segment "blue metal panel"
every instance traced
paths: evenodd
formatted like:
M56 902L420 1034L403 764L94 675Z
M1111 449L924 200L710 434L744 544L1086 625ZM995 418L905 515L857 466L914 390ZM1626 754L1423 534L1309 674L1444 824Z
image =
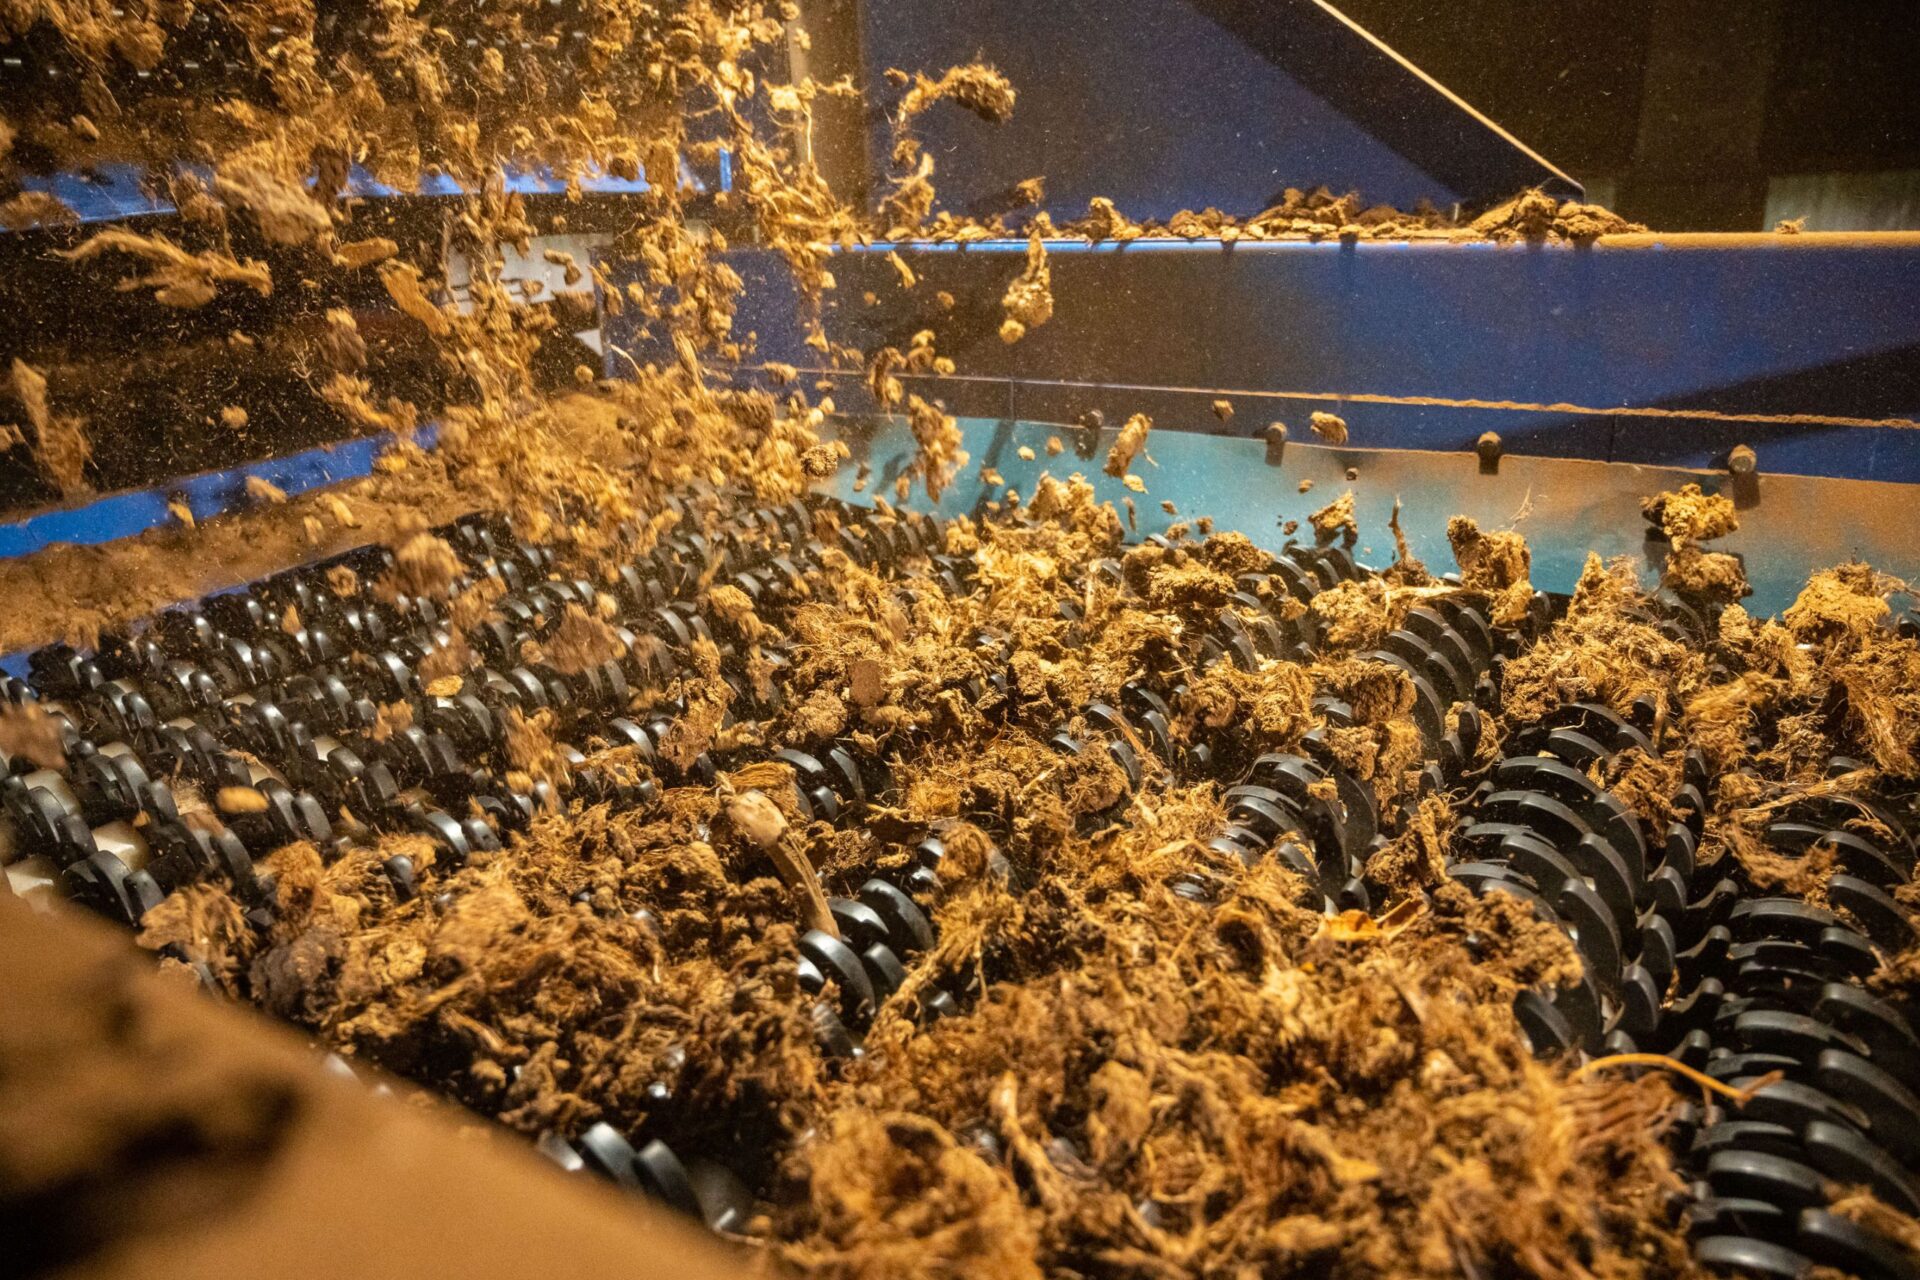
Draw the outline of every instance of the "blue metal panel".
M1442 207L1463 196L1387 147L1272 61L1184 0L964 0L887 0L864 5L864 64L876 73L888 67L935 69L983 57L1009 75L1020 95L1011 123L991 126L953 108L929 112L918 126L938 167L934 178L949 206L959 209L1032 176L1044 175L1054 215L1080 216L1093 196L1108 196L1132 216L1167 218L1180 209L1213 206L1250 215L1287 186L1359 188L1367 199L1409 206L1425 197ZM885 173L884 125L876 125L874 173Z
M369 474L379 452L392 443L391 435L381 434L228 469L181 478L166 485L108 495L84 504L46 511L0 527L0 559L24 555L55 543L98 544L130 536L171 521L168 502L174 494L183 498L196 520L206 520L243 505L247 478L254 475L273 484L290 496ZM429 425L417 432L417 442L430 449L437 439L437 427Z
M126 164L105 164L84 174L63 172L51 175L24 175L20 183L25 190L53 194L75 212L80 222L90 223L177 212L170 200L147 189L140 168ZM378 182L360 166L352 167L346 193L356 197L385 198L403 195L444 196L463 194L463 187L443 174L423 175L414 193ZM568 187L547 170L508 169L505 181L508 191L531 195L564 194ZM603 175L581 177L580 186L588 194L637 195L649 189L644 177L630 180ZM182 166L182 172L194 172L210 180L212 171L204 166ZM723 187L730 189L730 165L723 156Z
M1611 465L1594 461L1512 457L1489 474L1470 456L1288 444L1276 464L1260 442L1192 433L1152 433L1146 458L1133 465L1149 492L1137 495L1101 472L1100 461L1116 432L1110 427L1087 457L1047 455L1048 436L1073 437L1054 425L965 417L959 421L971 460L934 506L916 484L906 505L950 516L977 512L1005 489L980 478L987 466L1022 495L1032 495L1039 474L1084 475L1116 510L1133 503L1137 537L1164 531L1176 521L1210 515L1220 528L1240 530L1265 549L1278 550L1293 536L1311 542L1306 516L1351 489L1361 532L1357 553L1364 562L1384 567L1394 556L1388 522L1398 501L1412 552L1437 573L1454 568L1444 531L1451 515L1467 514L1488 528L1516 528L1529 542L1535 586L1570 591L1589 553L1635 559L1649 583L1656 578L1665 543L1648 542L1639 504L1645 496L1699 481L1710 491L1727 488L1727 477L1666 468ZM1771 615L1790 605L1811 572L1857 556L1901 577L1920 573L1920 508L1902 485L1766 473L1750 495L1737 495L1742 528L1713 547L1742 555L1754 591L1747 608ZM914 443L898 418L845 434L855 457L871 468L871 480L857 493L855 467L844 467L827 485L846 500L895 499L892 481L913 457ZM1281 527L1288 520L1300 522L1294 536ZM1022 445L1034 451L1032 462L1019 458Z
M1753 420L1756 415L1920 419L1920 236L1865 240L1813 237L1634 239L1587 248L1479 243L1136 241L1128 245L1051 242L1056 316L1013 348L997 339L998 297L1020 265L1024 244L879 246L838 256L827 316L834 339L866 350L931 327L973 385L966 407L991 403L1023 419L1069 421L1081 408L1154 412L1161 428L1251 434L1276 418L1299 424L1314 407L1342 413L1358 446L1467 451L1484 430L1500 432L1510 451L1706 469L1721 465L1732 444L1753 444L1765 470L1920 483L1920 431ZM798 341L791 291L770 287L784 269L742 253L739 266L756 280L736 327L759 334L761 357L807 367L818 358ZM1582 406L1596 413L1354 402L1355 394ZM882 250L897 247L923 282L903 292ZM1223 429L1208 408L1221 395L1236 402L1235 422ZM1603 412L1623 408L1674 410L1648 418ZM1698 411L1735 415L1725 422L1681 416ZM959 299L951 313L934 301L942 289Z

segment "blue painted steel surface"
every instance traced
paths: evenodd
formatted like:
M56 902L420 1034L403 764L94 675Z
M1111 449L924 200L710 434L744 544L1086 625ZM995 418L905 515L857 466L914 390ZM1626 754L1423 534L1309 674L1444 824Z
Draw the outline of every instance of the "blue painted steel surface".
M54 195L72 209L83 224L176 212L170 201L146 188L140 169L128 164L106 164L86 174L64 172L51 175L27 175L22 178L23 189ZM430 197L460 195L464 188L444 174L423 175L416 191L408 192L379 182L359 166L352 167L346 193L354 197L384 198L410 194ZM566 184L545 170L509 169L505 181L508 191L530 195L565 194ZM591 175L580 178L581 190L594 195L627 195L643 193L649 189L644 178L623 179L607 175ZM723 189L730 189L731 165L724 155L721 168ZM212 171L204 166L182 166L209 179Z
M1153 412L1157 428L1252 435L1276 418L1301 427L1312 408L1346 417L1357 445L1467 451L1483 431L1499 432L1511 452L1708 469L1721 466L1734 443L1752 444L1765 471L1920 483L1920 431L1881 428L1348 402L1356 394L1774 415L1920 419L1920 238L1876 243L1817 238L1766 245L1749 236L1714 247L1516 245L1428 242L1050 242L1055 318L1011 348L997 338L999 296L1022 263L1023 243L882 246L838 254L825 315L830 337L866 351L931 327L965 376L933 385L956 412L1067 422L1084 409ZM784 267L763 252L739 251L732 259L751 284L735 332L756 334L761 358L809 368L819 357L804 345ZM897 248L921 280L904 292L883 251ZM1237 409L1224 427L1208 409L1223 394ZM861 408L856 377L838 397L841 409ZM632 328L610 320L609 342L627 347ZM1318 403L1268 397L1283 392L1314 393ZM935 300L941 290L957 299L951 312Z
M1027 178L1044 175L1054 216L1080 216L1093 196L1108 196L1133 217L1167 218L1180 209L1215 206L1247 215L1259 211L1284 188L1327 184L1407 207L1424 197L1443 207L1462 196L1379 142L1326 99L1306 89L1279 66L1184 0L967 0L889 0L861 5L866 67L939 68L983 57L1008 75L1020 95L1011 121L994 126L951 107L928 112L916 126L937 165L935 181L949 207L958 209ZM875 174L885 173L890 144L878 119L871 144Z
M244 504L247 477L266 479L291 497L315 488L368 475L377 456L393 439L385 433L229 469L180 478L161 486L112 494L84 504L46 511L0 527L0 559L23 555L55 543L97 544L133 535L171 521L168 505L171 496L181 496L197 521L208 519ZM432 447L438 430L429 424L415 436L424 447Z
M1261 442L1190 433L1152 433L1145 458L1131 467L1148 488L1138 495L1101 472L1101 462L1117 431L1109 426L1087 456L1075 456L1073 433L1049 424L965 417L959 421L970 460L934 505L917 484L904 505L949 517L976 512L1010 488L1029 497L1040 474L1083 475L1116 510L1134 509L1130 539L1165 531L1176 522L1209 515L1221 529L1238 529L1267 550L1279 550L1291 539L1312 542L1307 516L1350 489L1361 531L1356 553L1363 562L1385 567L1395 554L1388 522L1398 502L1412 553L1438 574L1455 568L1444 531L1452 515L1467 514L1487 528L1516 528L1529 540L1534 585L1547 590L1570 591L1590 554L1633 559L1648 583L1656 579L1666 544L1647 541L1641 499L1694 481L1713 491L1731 491L1726 475L1548 458L1507 458L1490 474L1471 456L1289 444L1272 464ZM1736 494L1742 529L1712 547L1742 555L1754 592L1745 605L1758 614L1775 614L1792 602L1811 572L1858 556L1897 576L1920 574L1920 508L1904 485L1764 474L1750 495ZM893 482L913 456L914 441L896 417L872 427L842 426L855 460L870 467L870 480L856 492L856 467L847 465L828 482L828 490L849 501L896 500ZM1048 437L1060 436L1068 451L1049 457ZM984 481L982 468L997 471L1005 485Z

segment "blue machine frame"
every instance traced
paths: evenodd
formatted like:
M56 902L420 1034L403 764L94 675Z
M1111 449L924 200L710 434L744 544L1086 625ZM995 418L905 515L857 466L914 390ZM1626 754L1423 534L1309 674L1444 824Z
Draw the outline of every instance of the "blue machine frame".
M977 509L1002 494L980 467L1026 494L1040 471L1091 473L1104 498L1131 503L1140 535L1202 513L1278 548L1283 528L1352 486L1378 561L1392 555L1383 528L1397 499L1416 555L1445 566L1445 518L1460 511L1497 526L1519 521L1534 548L1536 585L1569 590L1589 550L1659 562L1664 548L1646 540L1639 499L1690 480L1734 492L1746 527L1725 547L1745 555L1759 611L1784 608L1810 571L1855 556L1908 576L1920 569L1920 428L1920 233L1872 235L1620 235L1584 247L1451 241L1049 243L1055 317L1012 347L999 340L1002 293L1026 260L1024 242L880 245L839 254L823 317L832 340L867 351L931 328L964 375L908 377L911 388L959 415L973 463L942 499L943 513ZM876 425L862 370L823 368L805 336L785 266L765 251L733 255L750 288L736 331L753 335L762 361L792 364L832 388L849 440L883 495L912 450L898 422ZM1155 419L1145 498L1098 474L1098 457L1128 414L1145 411ZM604 330L610 374L657 353L629 321L608 317ZM1079 456L1047 457L1046 438L1098 409L1106 432ZM1304 429L1311 410L1338 412L1351 429L1346 447L1319 447ZM1759 473L1736 485L1726 466L1735 444L1755 449ZM1272 420L1292 423L1291 444L1271 459L1262 438ZM1484 431L1500 435L1500 461L1483 464L1474 448ZM907 290L886 253L899 252L919 280ZM854 499L851 474L832 483Z
M27 175L20 181L23 190L49 194L61 200L82 224L176 213L175 205L154 190L135 165L107 164L85 173L61 172L48 175ZM413 194L424 197L442 197L463 194L464 188L444 174L423 175L416 191L410 193L379 182L358 165L350 171L346 192L351 197L383 199ZM512 168L505 175L506 190L523 195L565 195L568 185L547 172ZM580 178L580 190L592 195L637 195L650 189L644 177L625 179L598 173ZM723 152L719 172L722 189L731 190L731 160ZM698 189L705 189L689 171L681 177ZM201 166L184 168L210 177L212 170Z
M1024 242L881 245L839 254L825 316L830 338L865 351L930 328L966 375L915 387L965 415L1068 423L1087 410L1152 413L1157 428L1252 436L1276 418L1300 423L1312 408L1346 417L1356 446L1466 452L1486 430L1500 434L1507 452L1704 469L1723 467L1733 445L1750 444L1766 471L1911 483L1920 479L1920 285L1920 232L1870 235L1617 236L1587 247L1447 241L1049 243L1056 316L1014 347L998 340L999 297L1023 263ZM733 255L750 288L735 330L755 334L761 359L816 370L784 266L764 251ZM637 345L630 320L607 318L608 348ZM885 252L898 251L920 279L904 291ZM837 400L843 411L865 409L852 380ZM1210 406L1224 396L1237 406L1231 423L1218 422ZM1910 429L1850 422L1906 421Z
M1454 566L1445 533L1449 517L1466 514L1488 528L1516 528L1529 540L1534 585L1560 593L1572 589L1589 554L1630 559L1651 578L1657 576L1668 549L1640 516L1642 498L1693 481L1715 491L1731 487L1725 474L1561 458L1515 456L1486 469L1474 455L1290 443L1276 454L1255 440L1190 432L1152 433L1147 459L1134 464L1148 491L1138 495L1101 471L1100 459L1116 434L1110 425L1085 452L1075 453L1075 433L1052 423L963 417L959 423L971 462L933 505L916 485L908 505L945 516L981 513L1010 489L1029 496L1040 474L1082 474L1101 498L1127 513L1132 538L1165 532L1176 523L1207 515L1271 552L1311 538L1306 517L1346 491L1354 494L1360 561L1384 567L1395 555L1388 525L1396 510L1411 553L1439 573ZM1759 614L1776 614L1792 602L1811 571L1858 557L1907 580L1920 579L1920 517L1910 487L1866 481L1764 473L1745 492L1733 490L1743 527L1713 546L1742 556L1753 591L1745 606ZM856 467L843 468L826 487L849 502L895 497L892 482L914 456L915 443L901 420L842 419L839 433L871 474L859 490ZM1056 458L1047 453L1048 437L1059 437L1069 450ZM1001 484L983 479L981 468L995 471Z
M1147 473L1154 494L1136 505L1140 533L1166 527L1163 498L1187 515L1210 514L1277 546L1279 519L1302 517L1356 466L1363 512L1404 497L1417 553L1444 564L1438 531L1453 510L1498 523L1530 504L1540 586L1567 588L1587 550L1642 551L1636 497L1693 477L1724 486L1727 449L1744 442L1758 451L1761 477L1742 497L1756 607L1777 610L1809 569L1857 554L1898 573L1913 573L1920 519L1909 485L1920 481L1920 430L1839 422L1915 418L1920 392L1920 235L1619 237L1588 248L1436 242L1134 242L1128 245L1052 244L1056 317L1013 347L999 341L1000 298L1027 247L1014 242L898 246L922 281L908 292L880 250L840 254L826 318L834 338L866 350L931 327L966 375L912 380L964 418L971 453L1026 493L1037 469L1098 471L1073 456L1028 467L1015 454L1091 410L1103 411L1110 431L1134 411L1152 413L1163 474ZM22 554L54 540L105 541L166 520L163 490L129 493L0 528L0 554ZM362 441L180 483L201 518L232 506L249 471L293 491L366 473L377 442ZM787 271L774 254L747 249L731 255L750 284L737 330L755 335L760 359L809 364ZM602 318L610 377L652 353L629 317ZM1348 448L1316 449L1300 426L1316 407L1341 413L1352 431ZM905 459L903 435L852 433L872 455L879 492ZM831 380L842 413L872 413L860 370L815 371ZM1277 418L1296 424L1284 466L1264 467L1263 428ZM1507 459L1488 477L1471 450L1483 430L1499 432ZM997 496L972 473L946 499L964 510ZM1408 405L1356 399L1358 394L1456 401ZM1458 401L1519 401L1559 408L1491 408ZM1212 409L1219 398L1236 408L1226 423ZM1312 499L1296 492L1301 478L1321 485Z

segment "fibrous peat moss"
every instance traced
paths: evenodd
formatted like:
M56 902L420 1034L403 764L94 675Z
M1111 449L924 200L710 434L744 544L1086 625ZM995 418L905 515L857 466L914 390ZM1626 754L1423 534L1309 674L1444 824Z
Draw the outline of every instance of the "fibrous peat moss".
M298 843L267 854L275 917L259 928L218 883L181 890L146 917L142 940L204 964L219 985L355 1059L400 1072L528 1136L606 1121L733 1168L758 1198L745 1234L767 1259L820 1275L1522 1275L1574 1280L1693 1275L1660 1132L1677 1099L1660 1077L1581 1079L1529 1056L1511 1011L1517 990L1567 979L1579 963L1565 937L1511 898L1476 899L1443 874L1454 814L1446 797L1414 798L1423 747L1405 674L1361 654L1405 603L1441 591L1408 561L1391 585L1341 588L1311 602L1329 637L1315 663L1203 664L1200 639L1259 554L1237 537L1125 551L1119 584L1092 564L1123 552L1121 518L1082 479L1044 476L1026 504L952 526L947 547L975 569L966 595L915 575L910 599L843 558L784 616L764 617L729 583L700 583L701 602L760 682L782 681L781 712L743 720L710 641L668 688L636 690L633 710L680 705L660 755L682 770L706 751L725 761L714 787L665 785L651 804L568 804L457 868L426 837L361 831L341 857ZM832 281L830 246L876 233L976 240L1007 229L941 211L913 122L944 99L991 122L1017 109L1013 85L984 65L890 77L893 145L876 220L840 202L765 115L804 134L813 102L841 86L767 83L754 68L788 39L784 6L591 1L568 10L586 44L562 69L546 53L548 5L516 0L457 16L391 3L357 16L351 57L321 57L321 6L216 2L195 6L16 5L0 13L7 34L45 36L88 66L160 67L193 11L232 25L270 94L262 103L160 96L67 119L34 106L0 133L5 179L32 153L73 165L132 158L166 183L183 215L176 239L119 228L77 234L70 261L118 263L121 289L190 315L228 297L284 298L307 285L325 325L306 372L345 422L402 437L363 484L104 551L61 550L6 566L7 599L45 601L7 648L119 626L176 600L359 540L397 548L390 588L445 596L455 568L427 526L474 507L498 512L596 586L617 554L646 550L683 519L666 496L734 483L763 503L789 499L841 460L818 436L828 405L729 386L722 371L747 354L724 232L689 215L678 162L730 152L736 187L720 205L786 257L813 316ZM1662 725L1709 734L1726 773L1706 852L1749 859L1755 877L1817 897L1822 864L1778 865L1751 848L1754 815L1846 750L1889 779L1916 774L1920 650L1877 629L1893 584L1855 566L1820 576L1780 625L1723 614L1716 642L1740 670L1737 687L1645 619L1631 572L1590 563L1568 613L1510 661L1484 745L1578 698L1627 710L1650 698ZM1223 826L1222 782L1152 759L1137 792L1105 750L1062 753L1048 739L1136 677L1168 687L1174 753L1299 751L1311 731L1379 800L1387 843L1368 866L1386 896L1375 915L1322 916L1306 886L1274 859L1248 867L1206 843ZM499 177L505 160L653 181L617 247L644 267L624 289L593 268L603 306L631 311L670 353L589 394L551 395L531 367L558 314L502 279L503 250L545 231ZM794 971L794 936L941 822L939 937L849 1064L824 1057ZM1533 192L1463 229L1430 208L1406 213L1300 190L1245 223L1210 210L1147 227L1100 199L1070 232L1091 236L1591 238L1625 224ZM443 263L364 233L341 191L350 160L405 188L433 165L467 184L442 230L474 267L464 308L447 298ZM866 371L881 407L905 409L919 452L898 483L937 496L966 461L955 419L899 375L954 372L930 331L869 354L837 348L815 327L820 358ZM376 383L344 293L367 272L453 386L431 454L410 439L424 409ZM806 821L774 749L841 735L888 759L894 780L856 826ZM1524 539L1460 519L1448 527L1466 593L1518 624L1533 601ZM85 404L57 404L31 359L13 366L13 398L41 465L65 491L85 483ZM560 740L551 715L514 716L507 749L519 779L568 783L570 746L615 781L650 780L632 748ZM537 655L567 670L613 652L605 618L571 608ZM1678 769L1667 756L1630 761L1602 782L1657 822ZM474 592L447 602L454 634L421 675L460 679L466 636L494 603ZM1043 247L1003 303L1023 332L1052 314ZM1152 425L1142 413L1119 430L1104 470L1133 480ZM935 981L956 994L958 1015L923 1027L908 1010ZM1314 518L1318 540L1357 539L1349 494ZM383 863L408 858L423 891L402 901ZM1920 985L1911 951L1876 980L1895 990ZM58 220L59 210L14 198L6 219ZM778 640L794 657L780 677L754 649ZM220 816L182 786L182 813L216 825ZM1352 723L1328 725L1314 698L1347 703ZM212 183L174 173L180 160L215 163ZM475 43L441 37L437 18L475 29ZM1714 537L1705 514L1669 536ZM1006 694L963 691L1002 671ZM1778 726L1754 755L1744 729Z

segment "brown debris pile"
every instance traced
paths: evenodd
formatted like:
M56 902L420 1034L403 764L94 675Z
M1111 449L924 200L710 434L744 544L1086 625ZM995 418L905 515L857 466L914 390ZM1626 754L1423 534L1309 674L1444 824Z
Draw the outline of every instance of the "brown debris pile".
M1070 961L1062 971L999 981L978 1013L913 1035L882 1027L868 1065L837 1087L846 1115L800 1152L808 1196L781 1215L785 1259L810 1273L838 1276L963 1274L983 1266L1010 1275L1313 1269L1331 1275L1452 1275L1460 1265L1574 1277L1574 1250L1600 1265L1685 1274L1681 1244L1657 1231L1663 1159L1650 1125L1668 1098L1661 1083L1584 1097L1512 1046L1494 1011L1509 979L1471 962L1456 941L1471 922L1502 938L1510 926L1459 895L1409 928L1364 942L1330 941L1318 916L1292 908L1286 874L1270 865L1234 880L1212 910L1161 893L1095 912L1100 928L1079 924L1080 902L1031 901L1004 923L1024 934L1071 927ZM1142 832L1105 854L1118 866L1153 865L1152 833Z
M1495 597L1492 619L1498 624L1511 624L1523 617L1532 594L1530 578L1531 556L1524 539L1518 532L1509 530L1485 532L1468 516L1455 516L1448 522L1447 537L1460 571L1462 586Z
M1529 583L1530 555L1523 537L1514 531L1483 532L1472 518L1457 515L1448 522L1447 537L1461 571L1462 585L1468 589L1487 592L1503 592Z
M1697 541L1706 541L1725 536L1738 528L1738 520L1732 500L1722 495L1706 495L1697 483L1689 483L1676 491L1660 493L1644 500L1642 504L1643 515L1671 539L1687 538Z
M1647 231L1599 206L1559 200L1535 190L1499 206L1467 224L1459 224L1423 200L1411 213L1386 205L1366 205L1356 191L1337 196L1325 186L1310 191L1287 189L1281 202L1249 218L1237 218L1216 209L1178 212L1165 222L1132 222L1105 197L1093 198L1086 216L1061 224L1059 232L1096 241L1128 241L1144 237L1237 240L1384 240L1435 239L1453 241L1556 241L1585 245L1602 236Z
M398 547L392 568L379 589L390 598L400 594L441 599L449 597L454 580L462 573L462 566L454 551L442 538L424 532L415 535Z
M1536 189L1487 211L1469 226L1473 233L1496 241L1561 239L1578 243L1588 243L1604 235L1646 232L1646 226L1632 223L1599 206L1555 199Z
M1719 604L1730 604L1752 593L1740 560L1731 554L1705 550L1701 544L1734 532L1740 526L1733 501L1724 495L1704 493L1699 485L1691 482L1677 491L1658 494L1643 501L1643 515L1670 541L1670 550L1662 574L1662 584L1684 594Z
M1856 562L1815 574L1779 621L1755 622L1741 614L1721 626L1722 641L1744 667L1738 709L1749 722L1775 725L1776 740L1762 761L1788 778L1810 782L1824 770L1827 755L1835 753L1860 757L1887 777L1905 779L1920 773L1920 643L1891 635L1885 626L1891 594L1912 594L1906 583Z
M831 1276L1173 1272L1228 1266L1337 1275L1494 1273L1692 1277L1660 1130L1677 1097L1660 1078L1578 1080L1529 1056L1510 1009L1518 989L1565 978L1576 963L1565 937L1509 898L1474 899L1441 872L1452 821L1445 799L1407 800L1423 750L1404 673L1336 651L1366 647L1408 604L1451 589L1476 597L1525 583L1526 552L1516 536L1456 530L1467 587L1350 583L1310 602L1326 625L1327 657L1316 665L1199 663L1200 636L1262 554L1239 534L1125 550L1118 582L1092 566L1120 552L1118 518L1082 480L1043 478L1027 508L955 526L947 548L972 559L977 583L959 596L907 566L909 593L842 558L790 613L762 613L718 585L708 595L727 635L792 646L783 708L711 786L667 786L653 805L569 807L463 868L435 866L431 843L403 835L330 861L300 844L273 855L279 918L264 935L233 927L235 903L199 892L151 920L149 943L185 945L235 992L305 1026L330 1046L399 1071L521 1131L575 1133L599 1119L717 1157L746 1176L762 1202L751 1236L801 1272ZM1044 736L1132 678L1186 670L1170 727L1181 748L1204 742L1223 756L1298 749L1311 729L1382 801L1390 841L1369 868L1396 896L1389 912L1323 917L1275 860L1246 867L1205 847L1223 821L1218 783L1149 780L1133 796L1105 751L1063 756ZM796 930L833 927L824 896L846 893L934 824L948 821L936 946L880 1015L857 1063L823 1058L791 967ZM1569 614L1510 662L1501 721L1522 724L1565 701L1592 697L1622 708L1653 692L1676 718L1705 684L1701 657L1631 615L1645 600L1628 571L1590 564ZM858 827L805 821L791 770L763 753L843 735L885 753L895 781ZM1893 583L1842 570L1818 582L1778 629L1861 659ZM704 664L697 683L658 694L689 698L687 750L717 749L724 701L704 720L698 688L725 687ZM1672 794L1667 762L1647 759L1604 781L1639 809ZM967 994L963 1013L926 1026L908 1016L913 991L935 980ZM549 644L596 656L605 637L592 610L570 609ZM434 890L399 902L379 866L404 851ZM530 771L558 754L555 726L528 723L519 739ZM999 668L1010 676L1005 699L974 702L958 690ZM1326 691L1352 708L1352 725L1322 725L1312 700ZM1817 895L1818 866L1776 868L1774 882ZM1759 662L1782 651L1732 622L1726 631ZM1173 891L1180 875L1209 885L1207 904Z
M1635 700L1643 696L1655 698L1666 717L1676 712L1675 700L1685 698L1704 682L1704 658L1700 653L1661 632L1652 622L1634 617L1626 607L1639 599L1641 592L1630 562L1604 566L1598 557L1590 554L1565 616L1531 649L1509 663L1502 691L1502 711L1508 722L1532 724L1562 704L1594 700L1620 713L1631 714Z

